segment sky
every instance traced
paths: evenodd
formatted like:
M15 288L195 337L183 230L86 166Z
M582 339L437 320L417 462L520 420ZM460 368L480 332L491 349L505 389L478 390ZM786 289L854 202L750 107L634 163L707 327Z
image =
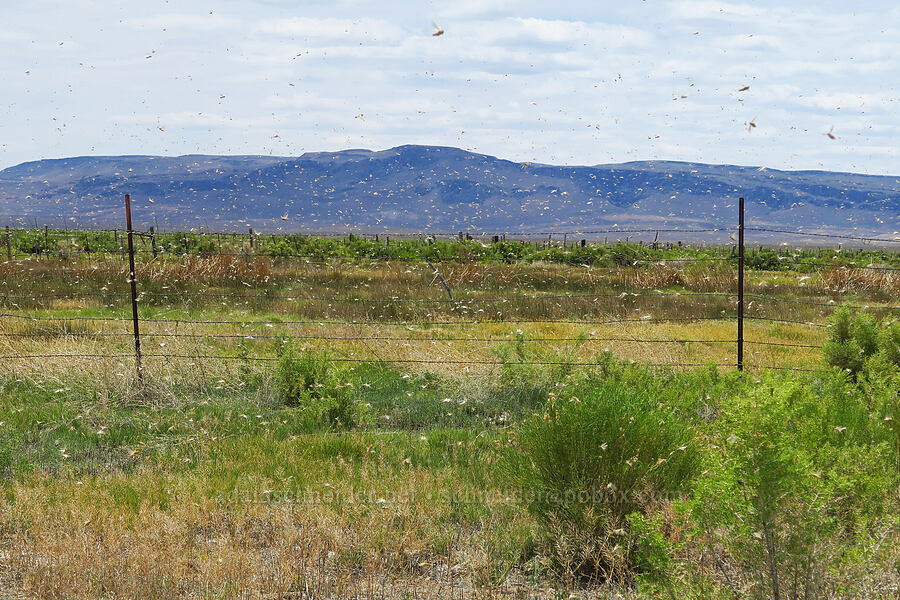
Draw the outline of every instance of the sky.
M721 2L706 0L639 1L397 0L221 0L165 1L33 0L4 7L0 35L0 168L43 158L92 155L266 154L288 156L353 148L384 149L404 144L447 145L517 161L580 165L646 160L666 160L899 175L900 8L891 1Z

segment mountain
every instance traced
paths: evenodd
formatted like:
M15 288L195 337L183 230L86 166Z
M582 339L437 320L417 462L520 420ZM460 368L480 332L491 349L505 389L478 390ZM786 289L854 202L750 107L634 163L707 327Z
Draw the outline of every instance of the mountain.
M351 150L305 154L299 157L189 155L177 157L142 156L80 157L29 162L0 171L0 224L93 227L123 227L123 194L132 195L135 227L241 229L251 226L260 231L379 232L533 232L649 228L687 229L735 226L738 196L747 198L747 226L894 237L900 229L900 178L819 171L781 171L763 168L662 161L584 166L559 166L508 161L455 148L407 145L383 151Z

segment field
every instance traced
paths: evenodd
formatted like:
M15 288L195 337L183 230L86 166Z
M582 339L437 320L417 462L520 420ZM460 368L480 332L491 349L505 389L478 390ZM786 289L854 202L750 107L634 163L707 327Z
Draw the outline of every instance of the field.
M144 383L137 383L127 264L122 233L16 231L0 275L0 587L7 596L35 598L234 598L705 597L894 597L900 587L900 430L900 345L898 253L879 250L754 249L746 256L744 373L736 372L736 266L731 249L614 244L567 247L543 243L326 240L301 236L247 240L175 233L140 239L137 266Z

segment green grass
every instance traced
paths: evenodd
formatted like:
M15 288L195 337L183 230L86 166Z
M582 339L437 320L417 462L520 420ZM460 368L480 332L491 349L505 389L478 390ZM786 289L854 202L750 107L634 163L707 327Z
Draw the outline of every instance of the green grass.
M506 594L650 597L765 597L772 590L771 563L785 589L817 599L833 588L870 598L897 585L900 442L900 380L889 348L859 365L856 379L829 370L821 350L828 332L794 324L747 321L747 339L809 344L815 348L747 346L748 361L814 369L811 373L652 368L643 363L734 361L733 300L698 296L619 296L623 292L732 290L734 273L730 267L606 268L619 252L635 256L718 256L727 249L586 248L588 259L571 249L391 242L391 254L416 261L424 253L472 252L473 262L440 264L460 303L365 304L287 300L270 296L440 299L445 293L426 264L358 261L359 254L380 251L371 240L260 239L259 252L277 242L342 258L324 264L254 257L140 260L140 288L144 293L180 290L180 296L141 299L145 354L184 354L182 359L145 358L145 387L137 389L131 359L6 361L0 367L0 557L0 581L31 597L248 597L304 591L322 597L448 597ZM0 338L4 354L78 353L130 355L129 323L103 323L73 318L129 316L121 259L111 255L0 264L4 312L56 320L3 319L0 332L34 336ZM600 483L677 490L679 494L612 510L588 503L540 512L524 493L545 486L559 496ZM812 266L829 257L824 250L794 252L813 270L805 281L798 272L750 271L747 291L794 299L847 302L851 294L829 290ZM833 309L754 299L748 314L822 323ZM620 557L616 571L585 571L565 562L579 548ZM718 320L594 325L583 321L649 316L721 316ZM101 297L22 300L7 296L102 289L116 290ZM484 298L604 292L612 297L476 302ZM729 340L727 344L608 342L605 337ZM673 446L690 448L691 463L659 479ZM876 289L853 289L855 301L897 306ZM277 370L286 345L311 362ZM636 457L650 469L629 480L622 463ZM273 362L190 358L201 354L271 358ZM194 292L269 295L262 298L192 296ZM522 252L523 263L505 264L499 251ZM517 323L519 319L569 319L575 323ZM193 333L198 339L152 337L152 333ZM304 339L324 335L362 338L349 341ZM891 265L892 255L856 255ZM480 321L470 325L440 324L443 319ZM337 324L370 319L375 325ZM366 336L404 337L376 342ZM471 366L450 361L495 362Z

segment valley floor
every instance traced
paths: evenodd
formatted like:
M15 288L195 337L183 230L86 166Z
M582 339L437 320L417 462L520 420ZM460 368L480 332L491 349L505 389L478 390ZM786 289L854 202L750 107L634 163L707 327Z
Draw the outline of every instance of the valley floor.
M121 262L92 259L22 261L0 264L0 569L0 598L347 598L772 597L845 598L893 597L900 588L900 429L900 358L896 293L851 282L836 289L832 274L755 271L747 278L746 372L737 373L732 268L607 269L555 264L449 264L440 266L455 298L449 303L429 266L395 261L320 264L213 257L140 261L143 385L136 381L130 315ZM868 351L865 319L851 318L847 334L863 358L843 370L830 368L846 356L834 349L834 305L860 306L880 321Z

